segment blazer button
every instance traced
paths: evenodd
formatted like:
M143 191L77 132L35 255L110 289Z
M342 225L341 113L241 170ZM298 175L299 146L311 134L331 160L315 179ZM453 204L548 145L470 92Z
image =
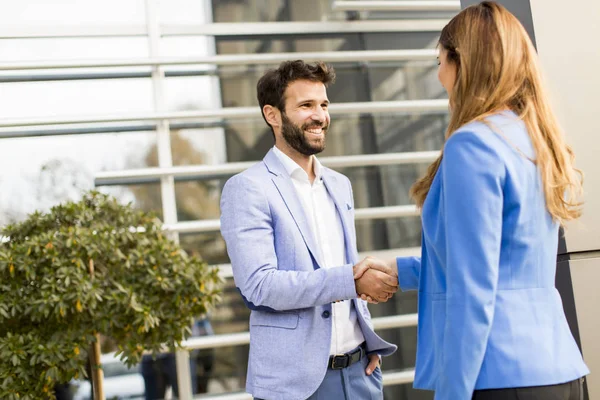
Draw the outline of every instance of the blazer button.
M329 311L325 311L322 313L322 317L326 319L330 317L330 313Z

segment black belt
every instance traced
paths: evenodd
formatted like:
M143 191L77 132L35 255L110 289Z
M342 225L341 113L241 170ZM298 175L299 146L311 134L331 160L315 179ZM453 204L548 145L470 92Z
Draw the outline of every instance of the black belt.
M365 356L365 344L363 343L356 349L344 354L340 355L330 356L329 361L328 368L336 370L346 368L359 361Z

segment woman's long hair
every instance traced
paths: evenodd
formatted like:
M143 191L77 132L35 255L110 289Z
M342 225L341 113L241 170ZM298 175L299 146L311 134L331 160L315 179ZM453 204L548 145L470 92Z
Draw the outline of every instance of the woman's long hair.
M447 51L447 61L456 65L457 77L449 99L451 114L450 122L446 132L446 140L463 125L473 121L483 121L486 117L504 109L511 109L524 121L535 150L535 161L541 173L547 209L554 219L562 224L581 215L582 172L575 168L573 151L566 143L550 105L543 85L536 52L525 30L518 20L502 6L494 2L485 1L480 4L468 7L453 18L442 30L438 46ZM435 175L441 163L443 155L438 158L429 168L425 176L415 183L411 189L411 194L418 206L422 207Z

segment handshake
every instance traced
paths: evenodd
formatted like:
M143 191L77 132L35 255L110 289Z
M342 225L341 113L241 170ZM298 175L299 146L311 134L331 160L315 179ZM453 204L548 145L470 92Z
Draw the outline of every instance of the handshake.
M363 300L366 300L371 303L387 302L399 288L397 267L395 259L387 262L382 260L371 257L367 257L353 267L356 292Z

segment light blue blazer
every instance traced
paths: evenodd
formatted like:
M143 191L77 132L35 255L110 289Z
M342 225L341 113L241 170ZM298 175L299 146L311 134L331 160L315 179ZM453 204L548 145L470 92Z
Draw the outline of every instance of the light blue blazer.
M335 301L353 299L358 321L365 337L367 352L388 355L397 350L395 346L381 339L373 330L370 314L365 301L357 299L352 268L358 261L351 185L346 177L327 168L322 169L324 183L337 208L343 226L347 265L331 268L322 268L317 244L290 177L271 149L262 162L228 180L222 192L221 203L221 231L226 243L233 270L235 283L251 311L250 320L250 347L246 389L256 397L272 400L304 400L317 390L326 374L331 342L331 303Z
M558 227L547 211L539 171L534 163L522 155L535 159L533 148L524 124L511 112L505 112L488 118L494 131L484 123L470 123L462 127L446 141L441 166L433 182L422 210L422 256L397 259L400 286L402 290L418 289L418 342L415 388L435 390L435 400L469 400L476 389L534 386L564 383L581 377L589 372L567 324L560 296L555 287Z

